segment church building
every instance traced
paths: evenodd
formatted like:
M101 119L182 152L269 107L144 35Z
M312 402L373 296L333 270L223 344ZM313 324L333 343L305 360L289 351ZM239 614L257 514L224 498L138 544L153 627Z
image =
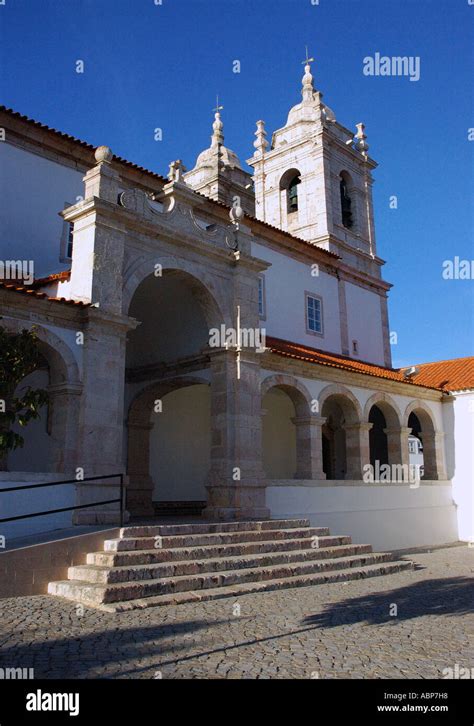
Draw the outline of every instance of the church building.
M3 506L4 516L22 514L28 505L44 510L110 498L117 480L85 480L120 473L125 475L127 516L132 520L165 514L202 514L203 522L307 518L314 527L326 526L384 550L450 543L473 538L472 445L474 375L472 358L403 368L392 368L388 306L390 283L383 278L384 260L378 255L372 195L375 161L371 156L363 122L344 127L315 87L310 62L306 61L300 98L281 127L270 134L258 119L248 169L225 144L222 108L216 107L210 146L200 153L192 170L174 160L166 178L119 157L108 146L95 147L1 106L0 110L3 225L0 240L3 259L22 262L22 273L0 280L0 325L13 332L35 327L44 363L20 385L47 388L50 400L40 419L23 430L25 446L10 453L6 471L0 472L1 487L76 478L77 485L12 496ZM117 505L110 504L5 524L1 530L12 537L72 525L117 523ZM34 265L34 280L26 274L29 261Z

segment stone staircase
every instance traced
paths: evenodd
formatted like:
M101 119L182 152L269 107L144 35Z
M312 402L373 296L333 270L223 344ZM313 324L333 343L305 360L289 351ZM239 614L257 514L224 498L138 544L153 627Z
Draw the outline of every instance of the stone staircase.
M390 574L413 567L410 561L395 561L390 553L374 553L370 544L352 544L350 536L331 536L328 529L311 527L305 519L240 522L132 526L121 529L119 538L104 541L104 551L87 554L87 564L68 568L68 581L50 582L47 592L93 607L112 612L163 605L207 600L272 590L306 586Z

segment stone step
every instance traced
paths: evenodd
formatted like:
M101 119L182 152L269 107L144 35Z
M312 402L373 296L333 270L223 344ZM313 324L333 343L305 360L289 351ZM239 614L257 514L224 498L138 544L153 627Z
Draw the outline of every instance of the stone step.
M129 526L125 527L120 530L120 537L125 538L146 537L159 535L163 536L197 534L207 534L233 532L278 530L277 529L305 528L310 526L309 519L286 519L281 520L247 521L198 523L163 525L145 525ZM320 528L325 530L325 534L329 534L329 528Z
M342 558L305 562L297 562L267 567L260 567L235 570L169 577L162 579L102 584L73 580L49 583L48 592L84 602L107 603L186 591L216 588L249 582L254 582L284 578L330 570L342 569L382 563L392 558L390 553L373 553Z
M185 561L189 560L216 559L230 557L243 557L258 554L264 555L269 553L290 552L313 550L313 540L306 538L274 541L250 542L222 545L213 545L168 549L161 549L115 552L94 552L87 555L87 564L108 567L127 567L137 565L148 565L169 562ZM342 547L348 549L347 555L361 552L371 552L373 548L369 545L341 545L334 548L325 547L318 550L323 553Z
M152 564L144 564L118 567L90 564L70 567L68 571L68 579L102 584L154 579L223 571L237 569L274 566L282 564L347 557L355 555L370 554L372 550L371 545L344 545L333 547L317 549L297 550L290 552L272 552L252 555L201 559L197 558Z
M113 602L108 604L100 603L95 599L98 586L88 585L84 583L73 583L69 581L50 583L50 594L59 595L72 600L79 601L88 606L97 608L110 612L119 612L163 605L178 604L241 596L261 592L346 581L377 576L388 575L413 568L413 562L403 560L385 562L359 567L307 574L298 574L288 577L279 576L272 580L245 582L228 586L208 588L192 591L178 592Z
M342 544L351 544L351 538L347 536L327 536L327 528L318 528L307 527L303 528L282 529L259 531L228 532L209 534L196 534L147 537L134 537L105 540L103 550L107 552L154 549L164 549L212 544L231 544L239 542L256 542L268 540L299 539L305 538L309 539L317 537L320 547Z

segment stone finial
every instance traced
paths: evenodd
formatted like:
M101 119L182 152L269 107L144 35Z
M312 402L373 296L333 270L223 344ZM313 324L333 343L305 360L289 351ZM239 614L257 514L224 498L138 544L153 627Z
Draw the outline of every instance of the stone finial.
M256 122L257 127L257 131L255 133L256 139L253 144L256 150L255 154L263 156L269 144L266 138L267 134L265 130L265 123L262 119Z
M366 141L367 137L364 132L366 126L362 123L356 124L357 132L355 136L355 148L362 153L365 154L368 152L369 146Z
M174 183L179 182L183 183L184 181L183 175L187 170L182 161L179 158L178 160L171 162L169 166L169 170L168 177L169 181Z
M98 163L110 163L113 158L113 154L111 150L108 146L103 145L98 147L95 151L95 158Z
M302 91L303 102L306 101L312 101L314 92L313 79L311 72L311 68L310 63L314 61L314 57L309 57L308 48L306 45L306 55L305 59L303 63L305 67L305 72L302 81L303 86Z
M213 132L211 139L212 141L212 145L222 145L224 141L223 128L223 123L221 119L220 112L218 109L215 113L215 119L212 126Z
M240 201L237 197L229 212L229 216L233 224L238 224L244 217L244 212L240 204Z

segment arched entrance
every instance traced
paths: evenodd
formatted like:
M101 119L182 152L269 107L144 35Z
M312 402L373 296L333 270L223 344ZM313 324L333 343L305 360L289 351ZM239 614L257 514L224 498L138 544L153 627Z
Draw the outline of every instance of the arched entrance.
M31 421L25 428L15 425L15 429L24 439L24 446L10 452L4 465L9 471L17 471L72 474L76 468L79 413L82 385L79 378L79 369L72 352L63 340L51 331L37 324L34 328L37 338L41 359L38 367L21 381L14 395L21 395L30 387L44 389L48 392L48 404L42 408L39 419ZM13 333L19 333L25 326L17 321L4 318L0 323L5 328Z
M319 433L318 428L322 422L320 417L312 411L311 405L312 401L311 395L303 384L291 376L280 374L265 378L261 388L262 414L262 450L263 468L268 479L323 479L320 448L317 439Z
M405 419L406 425L411 431L411 435L417 441L421 441L421 450L417 450L418 458L416 464L422 464L421 479L428 480L446 479L446 475L444 467L443 442L443 435L437 431L433 419L432 414L427 405L421 401L413 401L407 408L405 412ZM407 447L410 447L410 437L407 440ZM411 457L412 464L416 462ZM411 454L408 448L408 456Z
M206 502L205 485L209 474L211 441L211 416L209 331L224 322L213 297L204 284L185 270L163 270L160 276L148 275L140 283L131 298L128 314L140 322L139 326L128 335L126 355L126 395L130 403L128 418L127 472L129 476L127 507L133 516L152 516L155 512L155 503Z
M319 398L319 405L321 417L325 420L321 430L322 446L323 470L327 479L333 480L356 479L361 478L361 468L362 462L360 433L362 413L358 402L350 391L341 386L331 385L322 391Z

